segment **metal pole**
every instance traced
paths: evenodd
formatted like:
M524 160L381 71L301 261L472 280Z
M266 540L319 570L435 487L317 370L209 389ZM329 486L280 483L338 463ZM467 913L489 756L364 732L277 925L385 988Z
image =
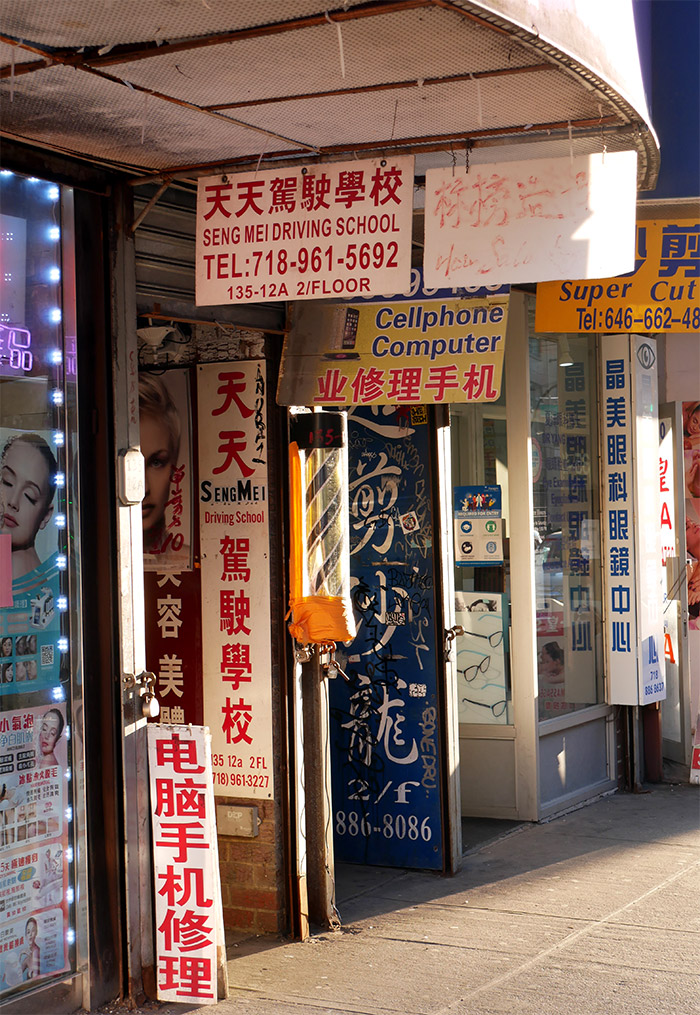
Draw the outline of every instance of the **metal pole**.
M318 653L315 653L310 661L302 666L302 691L304 703L304 745L307 865L309 917L311 923L330 929L338 928L340 923L335 904L332 800L330 787L329 716L328 685L323 676Z

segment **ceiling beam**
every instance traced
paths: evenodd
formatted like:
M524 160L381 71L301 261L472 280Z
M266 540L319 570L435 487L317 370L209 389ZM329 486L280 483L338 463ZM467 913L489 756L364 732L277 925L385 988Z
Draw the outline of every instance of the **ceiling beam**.
M201 108L210 110L237 109L285 102L377 92L415 87L426 87L463 82L465 81L556 70L553 64L548 62L510 68L504 68L443 76L418 80L415 79L323 91L271 97L234 102L213 104Z
M373 0L367 3L348 9L343 8L291 20L271 23L172 42L151 41L134 44L123 44L110 47L107 52L104 47L84 47L53 52L49 49L28 45L23 41L0 35L0 40L39 54L44 54L43 60L20 65L15 68L15 73L28 73L49 66L56 61L74 66L107 67L166 55L193 51L202 48L273 36L323 25L329 22L340 24L370 17L386 15L433 6L436 0ZM4 67L0 69L0 78L8 76L12 68Z
M149 88L128 82L120 78L89 66L79 66L75 69L96 76L130 90L201 114L215 119L220 123L232 126L236 126L290 145L296 149L300 148L314 154L318 154L318 149L314 146L298 140L290 138L272 131L223 114L216 111L212 111L185 100L176 98Z
M538 139L543 135L559 134L563 138L569 139L569 127L573 140L592 135L601 139L602 146L605 133L618 133L624 125L632 132L639 128L636 124L622 124L617 116L608 116L600 118L521 125L448 135L430 135L407 139L396 139L323 147L313 157L303 151L273 152L252 156L243 156L225 161L175 166L132 178L129 182L133 187L156 182L195 179L201 176L230 172L240 172L253 167L268 169L292 166L321 164L352 157L361 151L365 157L412 154L418 154L443 151L459 156L465 149L491 147L502 138Z
M80 47L53 50L0 34L0 41L16 46L40 56L41 60L25 62L14 67L0 67L0 79L36 72L56 62L73 66L107 67L165 55L192 51L202 48L282 34L332 23L341 24L377 16L384 16L416 9L432 7L448 11L491 31L507 36L511 33L506 29L462 8L449 0L371 0L349 9L341 8L314 15L171 42L150 41L133 44L121 44L108 47Z

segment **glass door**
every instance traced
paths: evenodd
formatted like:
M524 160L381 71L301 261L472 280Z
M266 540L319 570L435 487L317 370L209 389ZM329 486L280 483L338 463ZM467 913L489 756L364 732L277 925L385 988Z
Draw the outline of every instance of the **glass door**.
M0 1002L63 978L81 968L86 958L84 864L83 747L80 603L80 546L77 512L77 418L72 193L52 183L3 171L0 175L0 228L3 269L0 279L0 839Z

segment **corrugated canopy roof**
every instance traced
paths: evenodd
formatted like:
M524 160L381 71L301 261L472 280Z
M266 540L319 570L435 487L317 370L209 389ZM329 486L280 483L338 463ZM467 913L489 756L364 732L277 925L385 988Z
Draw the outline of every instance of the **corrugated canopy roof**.
M658 169L658 148L644 110L640 112L607 81L547 40L482 5L460 0L331 0L331 6L314 0L16 0L4 6L0 53L2 135L111 166L139 178L189 178L217 168L240 169L292 160L304 162L403 151L417 154L416 171L464 159L467 146L474 162L494 161L631 149L638 151L639 189L653 187Z

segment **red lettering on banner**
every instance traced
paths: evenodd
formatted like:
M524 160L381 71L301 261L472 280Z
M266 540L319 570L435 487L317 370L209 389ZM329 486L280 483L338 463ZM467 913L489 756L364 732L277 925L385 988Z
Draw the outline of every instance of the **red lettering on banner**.
M217 450L221 454L226 456L223 464L212 469L213 474L219 474L227 471L231 463L235 461L244 478L250 477L254 473L254 468L250 467L242 460L240 453L245 451L247 447L245 431L220 431L219 437L222 441Z
M389 370L389 380L387 392L387 398L399 402L419 402L420 398L423 372L421 367L406 367L404 368L393 368Z
M211 960L184 956L166 956L161 957L159 971L159 989L162 991L178 989L177 994L184 997L191 997L213 998L213 992L204 990L210 985L211 977Z
M224 716L224 720L222 724L222 732L226 734L227 743L233 744L244 742L252 745L252 739L248 734L248 729L252 720L252 706L245 703L242 697L237 703L232 704L230 698L226 697L226 703L221 710Z
M357 403L366 403L377 399L383 394L384 382L384 371L373 367L366 369L361 366L351 384L354 395L354 401Z
M227 411L233 401L243 418L248 418L252 415L254 410L246 406L239 396L246 390L246 383L245 374L241 371L219 372L220 385L217 392L224 400L218 408L212 410L211 416L219 415Z
M205 765L198 765L197 748L196 742L191 740L181 740L179 733L173 733L169 739L161 738L156 741L156 756L158 765L172 764L174 774L199 774L205 771Z
M364 171L359 170L357 171L341 171L339 174L339 181L335 191L335 203L344 204L349 209L353 203L364 200L365 195L364 178Z
M675 665L675 660L671 636L667 631L664 636L664 656L671 664Z
M493 384L494 372L493 364L478 366L472 363L464 374L465 382L462 386L467 395L467 400L479 400L483 394L486 400L494 400L499 396Z
M458 388L460 383L457 374L457 365L447 365L445 366L435 366L430 368L429 373L429 378L425 384L425 389L436 389L435 401L439 402L444 400L445 391L449 388Z
M231 683L231 690L238 690L240 682L250 682L252 675L252 665L250 659L250 646L246 644L231 643L222 645L221 673L224 680Z
M250 617L250 600L243 590L220 590L220 615L221 629L230 635L242 633L248 634L252 633L245 623Z
M158 880L164 883L158 890L158 895L165 898L169 906L177 906L181 907L191 899L194 888L194 904L198 907L208 908L213 906L213 899L207 896L204 890L204 872L202 868L194 868L184 867L177 870L173 865L168 865L165 872L158 874Z
M209 914L197 913L187 909L181 916L176 915L176 910L169 908L158 930L164 937L164 947L166 951L171 951L177 944L180 952L197 950L211 945L214 929L209 923Z
M206 817L206 786L202 783L195 783L190 777L181 782L176 784L173 779L156 779L156 814L164 817L187 816Z
M267 213L283 210L289 213L295 212L296 204L297 179L293 177L281 178L283 177L276 177L271 180L270 186L271 196L271 203Z
M229 210L224 205L229 202L231 198L232 184L217 184L205 186L206 202L212 205L211 209L203 216L206 221L213 216L216 212L219 212L228 218L231 214Z
M172 858L175 863L185 863L189 858L188 849L210 849L209 843L204 840L204 825L200 822L189 822L187 823L162 823L160 829L161 839L156 841L155 846L170 849L177 850L177 855Z
M243 215L249 208L257 214L263 214L263 209L254 202L261 199L265 185L264 181L252 180L237 182L238 195L243 202L241 206L236 212L236 217Z
M667 475L669 463L667 459L660 458L660 492L671 492L667 484Z
M401 200L397 193L398 188L402 185L402 171L393 166L387 170L378 167L372 177L372 186L370 192L370 196L375 206L386 204L388 200L392 200L400 206ZM385 192L383 197L380 195Z
M319 395L314 397L314 402L337 402L342 400L343 392L347 384L347 377L342 376L340 370L336 368L327 370L325 376L318 378L319 391Z
M324 173L317 177L309 171L302 178L302 192L301 205L307 211L314 211L321 207L329 209L329 205L324 199L328 194L330 190L330 181L327 175Z
M228 535L220 540L223 567L221 581L239 580L247 583L250 578L250 571L248 558L250 545L248 538L231 539Z

